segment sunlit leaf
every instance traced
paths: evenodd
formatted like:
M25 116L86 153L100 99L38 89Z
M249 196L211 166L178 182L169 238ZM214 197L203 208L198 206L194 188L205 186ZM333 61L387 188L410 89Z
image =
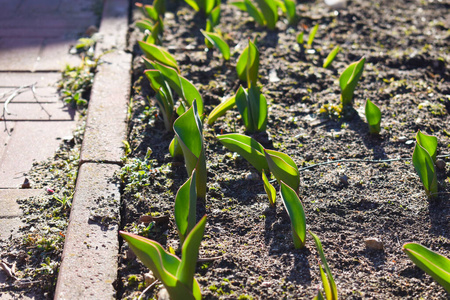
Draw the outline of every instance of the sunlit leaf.
M269 181L265 173L265 170L262 170L262 179L264 184L264 188L268 196L269 200L271 206L275 206L276 198L276 191L272 184Z
M195 168L188 180L180 187L178 191L175 199L174 210L175 221L177 226L178 231L181 245L183 244L185 239L189 233L194 227L196 223L196 205L197 201L196 184L196 171Z
M145 56L151 60L156 61L164 65L174 68L179 72L179 68L177 63L174 57L168 52L161 47L156 45L151 44L143 41L138 41L139 44L142 50L145 54Z
M216 33L208 32L201 30L202 34L209 40L209 42L213 44L219 49L223 56L225 60L229 60L230 58L230 49L227 43L223 40L221 36Z
M264 26L265 24L265 20L263 15L257 7L249 0L244 0L244 5L245 3L246 10L249 14L259 25Z
M336 46L328 55L324 61L323 66L323 68L328 68L331 64L340 50L341 50L341 48L340 46Z
M428 152L434 162L436 161L437 149L438 141L436 137L431 135L428 135L423 133L419 130L417 133L416 137L416 141Z
M381 119L381 112L379 108L368 99L367 98L365 109L365 113L367 121L369 125L369 129L370 133L375 134L379 134L379 133L381 129L380 125Z
M265 23L270 30L271 30L275 29L276 23L278 20L278 15L277 6L274 0L255 0L261 11L265 21Z
M319 27L319 24L316 24L311 31L309 35L308 41L307 44L309 46L311 46L314 40L316 34Z
M281 152L273 150L265 149L264 151L268 166L270 170L280 184L282 180L284 182L294 190L298 193L299 185L299 175L298 168L293 160L287 155Z
M325 270L327 279L326 282L323 282L327 300L337 300L338 298L338 293L336 285L330 269L324 254L322 245L320 240L317 235L316 236L313 232L309 231L310 234L313 238L318 252Z
M264 149L262 145L254 139L248 136L240 134L226 134L217 136L217 138L227 149L231 151L236 152L243 157L261 173L263 169L268 170L269 168L264 153Z
M447 292L450 293L450 259L435 252L419 244L415 243L407 243L403 245L403 250L408 256L418 267L424 271L434 279L441 285L442 285Z
M433 161L431 157L427 151L417 142L413 154L413 164L424 186L427 196L432 197L436 197L438 189L437 182L437 178Z
M352 102L354 91L359 80L362 75L364 67L365 61L365 56L357 62L350 64L347 68L341 75L339 81L340 86L341 90L341 101L344 106L353 104Z
M225 115L226 111L227 111L235 106L235 98L236 97L232 96L223 101L213 109L208 117L208 122L206 122L210 125L214 123L217 119L218 118L224 115Z
M294 245L298 249L304 247L306 240L306 217L304 211L303 206L295 190L294 190L282 181L280 183L280 194L287 212L288 212L291 222L292 234Z

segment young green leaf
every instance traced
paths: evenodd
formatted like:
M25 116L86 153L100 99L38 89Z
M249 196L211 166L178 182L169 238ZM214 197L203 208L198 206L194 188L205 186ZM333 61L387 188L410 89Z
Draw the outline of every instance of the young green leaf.
M120 235L126 240L130 247L136 255L153 273L163 284L166 288L172 300L173 299L184 299L197 300L201 299L201 291L197 281L192 276L192 289L177 278L177 273L181 264L181 260L176 256L165 251L159 243L131 233L120 231Z
M157 70L145 70L145 74L149 80L151 86L156 93L155 97L161 114L162 114L166 130L171 132L173 123L174 113L174 102L172 94L170 88L164 79L161 73Z
M235 106L235 96L232 96L223 101L217 106L213 109L208 117L208 122L206 122L210 125L214 123L216 119L224 115L227 111Z
M158 11L151 5L145 5L141 3L136 3L135 6L141 8L142 12L150 18L151 20L156 21L158 18Z
M424 271L434 279L441 285L442 285L447 292L450 293L450 259L435 252L419 244L415 243L407 243L403 245L403 250L408 256L418 267Z
M252 86L247 90L243 89L242 85L238 90L235 97L235 102L242 117L245 126L247 131L251 133L256 132L261 132L265 131L267 123L267 102L265 97L260 92L258 86Z
M203 144L202 123L198 114L197 103L194 99L192 106L174 122L173 126L175 135L182 150L188 175L190 177L194 169L197 169L196 183L197 191L197 197L204 199L206 195L206 162Z
M310 234L313 238L318 252L325 270L326 274L326 280L324 281L323 282L325 293L327 300L337 300L338 298L338 294L336 285L324 254L322 245L318 236L313 233L314 232L309 231ZM323 281L324 278L321 276Z
M210 22L212 28L215 28L220 22L220 11L221 13L220 5L217 5L211 12L208 18L208 19ZM208 31L207 29L206 31Z
M428 197L436 197L438 190L437 182L437 178L433 161L431 157L427 151L417 142L413 154L413 164L424 186L425 190Z
M247 9L246 5L244 1L233 1L235 2L231 2L230 4L236 7L240 10L243 11L247 11Z
M265 170L262 170L262 179L264 184L264 188L268 196L270 204L273 208L275 206L276 198L276 191L272 184L269 181L265 173Z
M179 68L177 63L174 57L168 52L161 47L148 43L144 41L138 41L139 45L147 58L151 60L156 61L162 64L173 68L177 70L178 74L179 72Z
M176 137L174 137L171 142L169 146L169 152L172 158L173 157L179 157L183 156L183 152L181 146L180 146Z
M203 115L203 111L204 107L203 102L201 95L195 86L185 78L178 73L175 69L164 65L158 62L154 61L150 61L151 66L156 69L160 71L168 85L183 99L188 107L192 106L192 102L197 99L198 112L200 116Z
M219 49L223 56L225 60L229 60L230 58L230 49L228 45L222 38L219 34L210 32L208 32L201 30L201 32L209 41L209 42L213 44Z
M417 133L416 138L417 143L419 143L429 154L434 162L436 161L437 149L438 142L436 137L431 135L428 135L423 133L419 130Z
M196 282L194 278L195 269L198 258L198 254L200 245L202 240L206 224L206 214L192 230L187 237L182 247L182 257L181 262L177 271L177 277L180 282L192 289ZM193 294L201 299L201 295L199 292L197 295Z
M249 0L244 0L244 2L246 9L245 9L250 15L259 25L264 26L265 24L265 20L263 15L261 11Z
M287 18L289 26L290 25L295 25L298 19L296 12L296 2L293 0L283 0Z
M136 20L135 26L140 29L140 30L144 32L146 30L150 31L150 33L153 29L153 25L152 22L149 21L151 20L145 19L137 21Z
M239 79L243 80L247 82L249 86L256 85L257 80L258 76L259 66L259 52L257 48L254 43L249 40L249 44L243 51L239 57L236 67Z
M304 32L300 32L300 34L299 32L296 38L297 43L301 45L303 45L304 41Z
M379 133L381 129L380 125L381 119L381 112L379 108L368 99L367 98L365 109L365 113L367 121L369 125L369 132L373 134L379 134Z
M331 64L340 50L341 50L341 48L340 46L336 46L328 55L324 61L323 68L328 68Z
M316 34L319 27L319 24L316 24L311 31L309 35L308 41L307 44L309 47L311 46L314 40Z
M261 11L265 21L266 26L271 30L275 29L276 23L278 20L278 12L276 3L272 0L255 0Z
M299 186L299 173L298 168L294 161L287 155L283 153L274 150L264 149L265 156L270 170L273 174L281 186L281 181L285 182L285 183L295 191L298 192Z
M297 249L304 247L306 240L306 219L304 211L303 206L298 196L296 191L282 181L280 181L280 194L291 221L292 234L294 245Z
M228 150L236 152L243 157L253 166L261 173L263 169L268 170L269 168L264 153L264 149L262 145L254 139L248 136L240 134L226 134L217 136L217 138Z
M365 61L365 56L357 62L350 64L347 68L341 75L339 81L340 86L341 90L341 101L343 106L351 105L355 88L363 72Z
M175 220L177 227L181 245L183 245L185 239L189 233L194 227L196 223L196 205L197 201L196 184L196 170L194 169L191 176L189 178L180 188L177 193L175 200L174 208L174 212Z

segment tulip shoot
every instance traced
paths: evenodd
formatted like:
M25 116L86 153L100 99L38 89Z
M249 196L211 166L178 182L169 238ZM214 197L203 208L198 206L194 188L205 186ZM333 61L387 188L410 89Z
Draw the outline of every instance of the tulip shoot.
M282 181L280 183L280 194L284 204L286 211L287 211L291 221L292 235L295 248L299 249L305 246L306 238L306 219L304 211L303 206L295 190L294 190L289 186Z
M357 62L351 63L341 75L339 81L340 86L341 90L341 101L343 106L348 106L352 105L352 102L355 89L359 80L362 75L364 67L365 61L365 56Z
M381 121L381 112L379 108L368 99L367 98L365 109L365 113L366 117L369 127L369 132L372 134L379 134L381 129L380 125Z

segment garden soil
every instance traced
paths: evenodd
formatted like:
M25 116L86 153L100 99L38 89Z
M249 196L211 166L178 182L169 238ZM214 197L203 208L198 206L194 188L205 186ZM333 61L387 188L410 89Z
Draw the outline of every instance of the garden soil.
M319 236L341 299L444 299L450 297L443 288L413 264L401 249L405 242L418 242L450 258L450 207L448 158L442 157L438 171L439 193L435 199L428 199L411 160L418 130L438 137L438 156L450 153L450 82L450 3L443 1L349 1L346 8L336 10L319 1L303 2L296 7L300 17L298 25L289 27L284 17L279 18L275 31L259 26L248 15L228 3L223 3L219 28L231 49L231 61L225 61L217 49L206 51L201 30L205 28L204 18L185 5L169 2L162 45L174 55L184 76L197 86L203 97L207 114L225 98L234 94L240 85L247 85L238 79L235 68L238 57L250 40L255 40L260 52L259 84L268 101L269 115L266 134L253 135L266 147L286 153L297 163L300 173L300 197L306 213L307 228ZM270 207L260 174L241 157L225 149L215 137L220 134L246 131L235 107L211 125L203 125L208 175L206 201L198 204L197 219L206 214L208 222L199 253L203 262L198 264L196 277L206 299L312 299L321 287L318 255L313 239L308 234L305 248L294 249L289 217L279 196L275 207ZM130 50L135 52L133 110L129 138L131 151L127 166L134 168L141 162L152 171L138 177L132 171L124 172L123 229L146 236L179 253L180 246L173 215L174 198L178 189L188 178L183 161L171 158L167 149L174 133L165 131L163 122L154 106L154 94L143 73L144 67L136 40L143 37L133 26L130 33ZM144 273L148 272L123 243L120 264L119 298L137 297L144 288ZM340 114L339 76L348 64L366 57L364 72L355 92L353 110ZM382 111L381 133L378 137L369 133L363 109L368 98ZM305 31L305 41L315 24L320 24L311 49L298 44L296 38L299 32ZM323 60L336 45L343 47L329 68L322 68ZM140 223L140 217L149 214L162 217L149 224ZM145 297L156 297L160 286L146 293ZM136 9L132 17L137 20L143 17ZM144 158L150 148L152 152L150 159Z

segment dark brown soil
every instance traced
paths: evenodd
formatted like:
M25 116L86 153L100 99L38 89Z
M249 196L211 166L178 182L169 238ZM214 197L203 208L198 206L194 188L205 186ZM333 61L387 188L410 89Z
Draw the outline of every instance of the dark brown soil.
M265 145L290 155L300 168L300 193L307 217L307 227L320 237L342 299L444 299L450 297L443 288L415 266L401 250L405 242L416 241L450 258L450 230L449 167L439 171L439 196L429 201L411 161L417 129L438 137L440 155L448 154L450 110L450 5L444 1L372 1L354 0L344 9L335 12L320 1L309 1L297 6L301 21L294 27L288 27L281 18L274 32L257 26L249 16L227 3L223 3L220 28L232 50L231 62L225 62L218 51L206 52L200 29L204 28L204 19L185 5L172 3L166 16L163 45L174 54L185 77L199 87L208 114L225 96L234 94L240 84L235 71L236 60L250 38L258 37L257 45L261 54L260 83L269 102L268 139ZM198 265L197 276L205 299L311 299L321 287L317 252L309 235L305 249L295 250L291 238L289 218L279 198L275 209L270 207L260 175L243 159L226 150L215 138L216 134L245 131L236 108L216 121L213 126L204 125L209 189L205 203L199 204L197 215L207 214L208 222L200 252L201 258L223 256L210 263ZM137 179L133 172L124 175L123 212L123 229L146 235L167 247L180 248L173 216L174 195L187 178L183 162L173 160L168 153L168 146L174 134L165 132L162 120L156 116L149 84L143 76L143 62L137 57L135 61L135 89L129 141L132 151L128 159L128 167L136 166L144 157L149 146L153 151L150 170ZM340 90L337 79L345 67L363 56L367 59L363 76L356 90L353 118L338 118L331 109L339 104ZM128 254L124 244L120 262L119 298L133 298L144 289L139 283L147 269ZM364 113L365 100L369 98L380 107L382 114L382 131L379 137L369 135ZM306 35L317 22L320 26L311 52L301 51L296 41L296 34L306 28ZM151 229L139 223L139 216L149 213L169 216L168 222L156 223ZM322 68L323 60L336 44L343 48L329 69ZM364 239L373 237L383 241L384 250L373 250L366 247ZM140 54L134 40L140 36L132 27L130 48ZM158 288L145 294L150 298L156 295ZM354 160L350 162L319 163L346 159ZM328 107L331 114L318 113ZM379 163L372 161L398 159Z

